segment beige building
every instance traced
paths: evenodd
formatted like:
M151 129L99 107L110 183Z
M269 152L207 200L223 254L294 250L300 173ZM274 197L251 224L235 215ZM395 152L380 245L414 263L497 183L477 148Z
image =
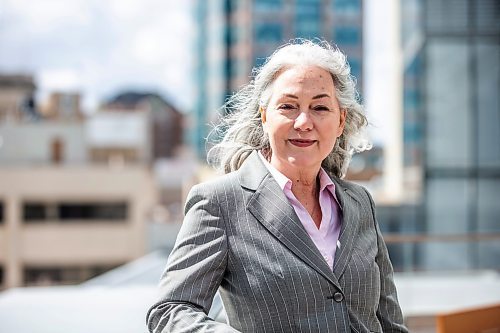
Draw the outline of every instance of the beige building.
M1 167L0 175L0 289L30 285L75 283L144 255L147 250L147 221L157 198L154 180L150 169L140 166L123 166L115 168L104 166L89 165L56 167L58 166L31 166Z
M42 114L33 101L34 85L32 77L0 75L0 290L20 286L79 283L112 268L137 258L156 248L169 248L179 227L172 222L178 220L182 198L182 184L191 174L188 167L178 167L173 154L180 147L181 113L168 109L156 97L125 94L112 107L131 105L133 109L101 111L88 118L82 116L79 105L80 97L78 93L53 93ZM156 168L157 158L164 158L164 168ZM159 180L161 174L169 175L167 182Z
M40 113L47 119L61 121L80 121L84 119L84 116L82 112L80 107L81 97L79 93L73 92L52 92L49 97L47 103L40 108Z
M10 75L0 74L0 121L20 121L34 115L35 108L34 101L35 84L32 76L24 75Z

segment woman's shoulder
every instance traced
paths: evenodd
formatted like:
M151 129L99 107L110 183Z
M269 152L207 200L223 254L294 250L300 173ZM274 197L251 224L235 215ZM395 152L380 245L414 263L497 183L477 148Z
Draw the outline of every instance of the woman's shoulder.
M367 189L363 186L353 181L348 180L344 179L336 178L337 182L343 187L349 190L351 190L355 192L365 192L366 190Z
M233 188L238 182L237 172L231 172L226 174L213 176L209 179L200 182L196 184L191 188L190 193L194 193L195 192L199 193L212 194L219 193L222 191L226 192Z
M349 191L355 195L356 197L369 202L372 201L370 192L363 186L357 183L345 179L335 178L335 182L342 188Z
M193 187L193 189L206 192L217 192L224 191L225 193L240 190L244 187L250 185L250 187L254 187L263 180L268 171L267 170L260 160L255 150L253 153L247 156L241 166L237 170L221 175L215 175L208 180L201 182Z

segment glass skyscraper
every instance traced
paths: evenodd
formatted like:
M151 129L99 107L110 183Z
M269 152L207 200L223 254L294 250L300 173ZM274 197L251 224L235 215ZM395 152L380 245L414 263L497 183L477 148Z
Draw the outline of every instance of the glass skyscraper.
M425 121L425 212L427 232L432 235L479 234L484 238L445 243L429 243L422 248L422 265L427 269L455 268L459 269L500 268L500 237L486 237L500 234L500 105L499 101L500 87L500 3L495 0L426 0L425 5L425 37L423 82Z
M422 176L422 197L413 205L395 207L380 207L379 222L386 233L392 233L394 242L389 241L388 245L396 270L449 270L500 269L500 144L500 2L493 0L402 0L402 11L403 45L405 49L404 94L404 165L420 167Z

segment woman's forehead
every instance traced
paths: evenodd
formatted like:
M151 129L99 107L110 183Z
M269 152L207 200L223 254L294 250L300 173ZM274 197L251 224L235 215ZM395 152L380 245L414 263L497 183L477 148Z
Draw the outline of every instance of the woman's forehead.
M275 80L273 84L273 94L293 94L297 91L311 90L317 92L331 93L335 90L333 79L328 71L315 66L294 66L283 71Z

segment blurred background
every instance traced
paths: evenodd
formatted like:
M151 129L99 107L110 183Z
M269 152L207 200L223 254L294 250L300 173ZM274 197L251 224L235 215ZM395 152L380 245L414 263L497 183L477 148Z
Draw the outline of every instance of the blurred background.
M0 0L0 332L143 332L146 310L156 299L156 285L182 221L184 199L192 185L216 175L206 164L206 139L224 101L251 78L252 68L261 64L279 46L296 37L326 39L346 53L369 119L374 149L354 156L347 178L368 187L377 202L377 215L395 268L400 300L409 327L415 332L435 332L435 314L500 302L500 2L496 0L135 0L40 0ZM28 319L37 326L25 326Z

